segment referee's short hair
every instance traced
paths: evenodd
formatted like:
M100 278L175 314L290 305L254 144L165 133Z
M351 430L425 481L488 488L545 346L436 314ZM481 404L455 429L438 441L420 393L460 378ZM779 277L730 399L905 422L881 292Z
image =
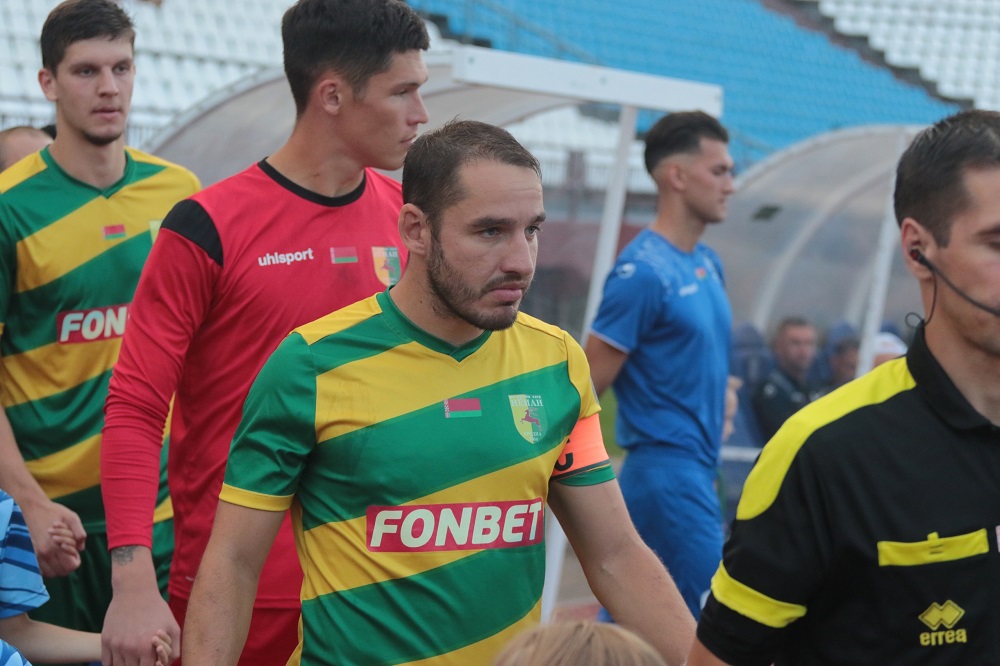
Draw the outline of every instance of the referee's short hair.
M977 110L964 111L946 118L925 129L916 136L899 160L894 193L895 214L899 225L906 218L913 218L932 235L939 246L948 246L953 218L971 205L964 177L966 170L981 168L1000 168L1000 112Z

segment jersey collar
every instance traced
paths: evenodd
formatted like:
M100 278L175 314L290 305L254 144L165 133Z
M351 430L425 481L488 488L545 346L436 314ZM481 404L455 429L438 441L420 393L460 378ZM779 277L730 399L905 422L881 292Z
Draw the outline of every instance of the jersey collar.
M936 413L947 423L955 429L970 430L978 428L994 428L989 420L975 410L957 388L937 361L927 346L923 326L919 326L908 350L906 357L908 369L916 382L917 389Z
M460 362L478 350L490 337L491 331L485 331L475 339L461 345L456 346L425 331L414 324L397 308L389 294L389 289L376 295L377 301L383 314L394 330L408 337L414 341L438 353L449 356Z

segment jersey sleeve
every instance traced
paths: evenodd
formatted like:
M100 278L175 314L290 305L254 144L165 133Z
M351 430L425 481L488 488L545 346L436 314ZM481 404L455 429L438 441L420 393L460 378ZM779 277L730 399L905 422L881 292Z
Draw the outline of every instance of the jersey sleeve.
M307 459L316 445L316 375L308 344L300 334L294 333L286 338L265 363L251 387L244 406L243 417L233 439L220 498L230 503L262 510L283 511L290 506Z
M26 526L20 509L10 496L0 491L0 564L0 619L16 616L39 607L47 601L49 597L42 580L28 530Z
M160 474L162 440L171 399L177 386L191 340L209 312L215 285L222 267L213 255L218 244L218 236L213 222L201 206L191 199L176 204L164 221L143 271L132 303L119 357L112 374L106 404L101 456L102 492L106 511L109 548L130 545L151 546L151 532ZM214 245L193 233L178 234L178 230L198 229L202 237L215 239Z
M830 507L825 506L823 476L809 448L818 442L803 439L796 431L784 430L767 444L745 484L730 537L724 548L723 559L711 582L711 593L699 620L698 637L709 650L728 663L751 664L770 664L794 623L806 614L809 602L823 584L828 574L826 565L833 557L833 530L829 524Z
M644 332L652 329L660 315L663 301L663 285L653 270L641 262L619 262L606 280L600 305L591 329L592 334L622 352L629 353L637 347Z
M580 415L555 465L551 479L567 485L592 485L612 480L614 475L604 443L599 420L600 407L594 392L588 364L583 349L566 333L567 365L570 381L580 395Z

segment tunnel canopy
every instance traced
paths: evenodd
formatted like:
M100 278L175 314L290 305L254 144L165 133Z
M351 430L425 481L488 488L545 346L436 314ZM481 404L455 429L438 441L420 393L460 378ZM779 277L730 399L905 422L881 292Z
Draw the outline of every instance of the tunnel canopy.
M885 305L882 317L902 328L908 312L921 312L918 287L903 265L891 204L896 163L903 149L920 127L890 125L853 128L826 133L779 152L760 162L736 179L737 192L731 197L727 221L710 229L704 240L719 251L725 263L735 322L752 322L761 332L785 315L805 315L824 327L846 320L860 327L875 289L883 289ZM887 278L880 284L878 261L887 261ZM888 229L880 241L884 221Z

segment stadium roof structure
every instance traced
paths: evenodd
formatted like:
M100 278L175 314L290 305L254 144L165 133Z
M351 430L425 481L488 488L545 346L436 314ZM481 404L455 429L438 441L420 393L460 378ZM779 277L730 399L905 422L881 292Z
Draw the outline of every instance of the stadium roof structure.
M869 342L886 320L902 328L909 312L922 313L917 285L905 268L899 247L899 235L891 203L897 159L920 127L905 125L864 126L830 132L778 152L753 166L736 180L737 191L731 198L726 222L709 230L704 239L721 253L728 275L740 277L727 283L736 322L750 322L762 333L770 323L789 315L804 315L823 328L846 320L863 332L859 368L870 368Z

